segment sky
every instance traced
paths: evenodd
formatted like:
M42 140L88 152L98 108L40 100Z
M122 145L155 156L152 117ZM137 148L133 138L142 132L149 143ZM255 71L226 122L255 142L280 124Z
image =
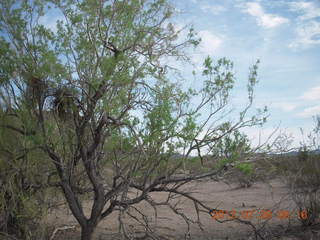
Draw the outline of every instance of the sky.
M320 114L320 0L249 0L176 0L172 1L180 15L174 20L177 27L192 24L202 40L197 52L191 55L192 62L200 65L207 54L215 58L226 57L234 62L237 79L239 86L247 81L248 69L257 59L261 61L258 72L259 83L255 93L255 107L267 106L269 110L269 116L268 121L262 129L249 129L245 131L256 144L259 136L266 139L269 134L273 132L275 128L280 127L281 132L285 132L295 138L294 142L296 146L303 140L300 129L301 127L306 133L314 127L313 115ZM234 95L234 99L240 106L246 93L239 88Z
M304 139L301 133L301 127L306 134L315 126L313 116L320 114L320 0L171 0L178 13L173 22L177 29L192 25L202 40L199 47L189 55L196 69L200 70L204 59L209 55L214 59L225 57L233 61L236 75L236 82L235 91L232 97L235 108L243 106L247 98L245 89L250 67L259 59L260 63L258 73L259 82L255 91L255 102L254 107L259 108L268 107L269 115L267 123L261 128L244 129L254 144L265 141L275 129L279 129L277 133L286 133L294 138L294 146L299 146L300 142ZM55 21L62 17L53 12L51 16L45 16L41 22L55 30ZM194 79L189 70L181 69L187 85L195 86L198 81L191 83Z

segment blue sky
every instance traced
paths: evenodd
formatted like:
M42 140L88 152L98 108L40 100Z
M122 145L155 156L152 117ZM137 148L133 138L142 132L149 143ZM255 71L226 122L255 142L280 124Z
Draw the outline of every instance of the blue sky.
M257 107L268 106L270 115L268 122L264 127L262 135L267 135L272 132L274 128L280 124L281 129L294 136L296 145L301 139L299 127L308 131L314 126L312 116L320 113L320 0L299 0L295 1L283 0L185 0L173 1L181 15L174 20L177 27L192 24L202 39L202 42L197 52L191 55L192 61L199 65L205 56L209 55L215 58L226 57L234 61L239 85L244 85L247 78L249 66L253 64L256 59L260 59L259 80L255 95ZM239 88L234 97L235 102L242 103L245 93ZM252 129L247 131L250 137L256 139L261 129Z
M320 113L320 0L187 0L171 0L179 14L174 19L174 24L178 29L188 25L192 24L202 39L200 46L190 56L196 68L201 66L205 57L209 55L215 59L226 57L234 62L237 81L236 90L233 96L233 104L237 107L244 104L247 98L245 90L249 68L259 58L261 62L259 69L259 82L255 94L255 107L268 106L270 116L266 125L261 129L247 129L246 132L255 144L261 135L263 140L276 129L279 125L281 129L294 137L296 146L301 139L300 127L307 132L311 130L314 125L313 116ZM55 30L55 21L62 18L52 10L50 14L42 18L42 23ZM198 81L192 82L193 77L184 68L183 72L188 86L196 85Z

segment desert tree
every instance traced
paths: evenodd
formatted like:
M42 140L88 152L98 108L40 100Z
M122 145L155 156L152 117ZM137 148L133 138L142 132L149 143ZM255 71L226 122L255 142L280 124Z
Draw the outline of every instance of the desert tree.
M148 219L135 205L144 201L152 206L156 214L158 206L165 205L185 220L189 230L191 222L200 224L199 212L209 212L210 208L182 188L187 183L217 174L217 169L198 175L176 176L175 172L189 156L195 153L201 155L210 151L210 146L224 137L245 127L261 124L265 121L265 109L255 112L251 112L257 76L258 62L250 68L247 86L247 104L236 114L230 115L230 96L235 80L232 62L224 58L214 61L209 56L205 59L202 73L194 75L202 85L197 89L189 89L183 86L183 82L173 79L172 68L167 63L171 61L188 61L185 49L200 44L196 34L192 28L179 30L170 22L175 10L166 0L135 0L25 1L3 0L1 4L0 16L1 44L1 103L4 113L10 113L22 127L18 131L22 136L31 135L35 145L42 151L52 169L49 186L59 186L73 215L81 227L81 240L92 239L93 233L99 222L117 211L121 234L128 238L134 238L134 234L125 224L124 215L143 226L146 236L157 236ZM176 196L181 196L193 201L199 218L195 222L170 201ZM165 202L157 202L150 196L153 191L169 193ZM53 11L58 18L53 29L43 21L51 17ZM93 202L89 212L85 212L83 204L84 195ZM17 131L16 127L6 124L1 127ZM186 40L179 38L181 31L186 31Z

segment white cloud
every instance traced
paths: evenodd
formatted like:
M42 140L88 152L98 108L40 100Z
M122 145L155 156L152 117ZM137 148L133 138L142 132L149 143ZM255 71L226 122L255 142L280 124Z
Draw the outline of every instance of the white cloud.
M39 18L39 23L43 25L47 28L54 32L58 31L57 30L57 21L63 21L65 23L66 20L65 19L62 15L53 15L55 16L44 15Z
M259 2L248 2L250 3L246 3L246 8L244 11L252 16L256 17L257 20L259 25L264 27L267 28L273 28L285 23L287 23L290 21L286 18L282 17L272 14L267 14L262 7Z
M320 17L320 9L314 2L306 1L295 1L288 4L291 11L299 14L299 16L296 20L297 24L296 30L296 37L289 46L290 48L295 49L302 48L302 49L310 47L314 45L320 44L320 22L315 19Z
M299 25L296 30L297 37L296 38L289 46L291 48L295 49L300 47L302 48L311 47L309 46L320 44L320 22L315 21L311 20L313 21L308 21Z
M209 12L215 15L219 15L221 13L226 11L227 10L224 6L220 5L205 5L201 7L201 10L205 12Z
M298 1L300 2L295 2L289 3L289 6L291 11L300 13L299 19L302 20L306 20L318 17L320 17L320 8L316 6L314 2Z
M217 49L222 45L222 37L216 35L209 31L205 30L201 31L199 31L198 34L201 37L200 50L203 54L210 55L216 54Z
M296 104L287 102L282 102L278 103L274 106L280 109L285 112L289 112L295 109L297 106Z
M277 130L276 127L272 128L271 127L263 128L255 126L256 127L248 127L241 130L249 137L247 138L249 138L253 148L255 148L265 144L270 143L273 141L277 134Z
M320 100L320 86L319 86L312 88L304 93L303 94L301 97L303 100Z
M307 118L314 116L318 114L320 114L320 106L312 106L314 107L309 107L304 109L302 112L298 113L298 116L302 117Z
M196 53L192 54L192 61L196 70L198 71L202 71L203 69L203 64L204 60L208 55L211 56L217 55L217 53L222 45L225 39L223 36L215 34L210 31L206 30L198 31L198 35L201 39L200 45L197 49Z
M287 150L294 148L300 147L301 140L303 142L304 137L301 131L298 127L289 127L283 128L281 125L276 126L272 127L265 127L261 128L255 127L249 127L244 129L244 131L248 136L251 141L253 147L257 147L262 145L267 144L271 145L272 149L276 150L277 146L283 148ZM306 134L311 131L311 126L303 126L303 130Z

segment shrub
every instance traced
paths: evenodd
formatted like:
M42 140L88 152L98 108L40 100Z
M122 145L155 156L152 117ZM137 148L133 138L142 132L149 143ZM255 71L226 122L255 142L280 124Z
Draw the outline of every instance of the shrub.
M292 156L281 163L278 167L281 173L290 189L290 195L300 211L305 211L306 215L299 218L303 226L307 226L315 224L320 216L320 200L319 196L320 192L320 156L319 152L320 146L320 117L316 118L316 126L312 132L307 137L308 142L302 144L296 156Z
M231 168L227 174L226 174L225 178L227 182L234 183L238 184L240 188L246 187L245 188L251 187L252 185L256 180L255 167L253 163L245 163L237 161L232 169Z
M296 161L292 161L292 166L285 172L285 176L287 183L290 188L290 193L293 200L296 204L299 210L307 212L307 218L300 218L301 223L306 226L307 225L313 225L320 216L320 200L319 196L320 192L320 155L309 155L308 158L303 160L305 162L301 162L301 158L297 157Z
M39 171L48 172L48 167L50 164L43 164L44 156L35 143L34 139L30 140L30 136L24 136L19 132L12 130L17 128L20 124L12 117L5 117L0 109L0 125L11 123L12 129L8 129L0 128L0 216L0 233L7 235L18 237L20 239L39 239L42 237L38 235L42 230L39 226L40 221L47 208L44 202L46 187L45 188L46 181L44 176L39 175Z

